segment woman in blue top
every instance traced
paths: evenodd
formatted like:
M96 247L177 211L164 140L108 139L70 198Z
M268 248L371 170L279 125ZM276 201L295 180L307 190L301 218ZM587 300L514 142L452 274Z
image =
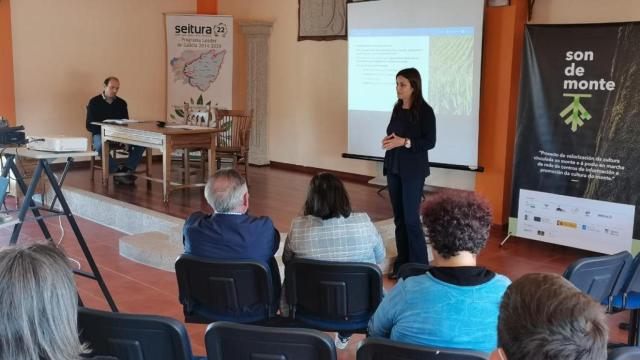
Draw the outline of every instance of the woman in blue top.
M396 76L396 89L398 100L394 107L387 130L387 134L382 141L382 147L386 151L384 161L383 172L387 177L388 188L394 216L397 256L390 278L394 277L397 270L401 265L408 262L428 264L427 252L424 235L419 218L419 209L425 178L430 174L428 151L435 146L436 136L435 116L433 110L423 99L420 73L414 68L408 68L398 72Z
M490 206L473 192L447 191L428 198L423 207L423 221L428 230L428 236L433 248L433 266L426 274L412 277L398 282L378 307L369 324L369 335L376 337L383 337L402 342L445 348L467 349L491 353L497 346L497 324L501 297L510 283L509 279L476 264L477 255L486 243L492 221Z

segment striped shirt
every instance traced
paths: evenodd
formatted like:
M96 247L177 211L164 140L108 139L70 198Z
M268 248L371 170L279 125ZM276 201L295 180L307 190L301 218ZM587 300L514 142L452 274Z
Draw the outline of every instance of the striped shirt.
M366 213L353 213L347 218L342 217L323 220L318 217L309 215L295 218L292 223L290 231L286 239L282 258L285 263L295 257L318 260L342 262L363 262L381 264L386 256L382 238Z

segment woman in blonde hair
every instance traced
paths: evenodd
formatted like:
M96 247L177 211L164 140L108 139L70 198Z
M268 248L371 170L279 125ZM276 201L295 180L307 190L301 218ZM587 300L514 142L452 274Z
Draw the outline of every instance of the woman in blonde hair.
M43 244L35 244L26 246L11 246L3 248L0 253L0 359L23 360L64 360L81 359L87 348L79 340L77 327L78 301L76 286L65 255L54 246Z

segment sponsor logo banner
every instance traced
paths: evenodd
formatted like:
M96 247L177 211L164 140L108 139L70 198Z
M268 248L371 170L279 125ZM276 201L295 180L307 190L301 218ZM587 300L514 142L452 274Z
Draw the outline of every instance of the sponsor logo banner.
M510 232L520 236L608 253L631 249L631 239L640 239L639 215L636 210L640 195L640 84L640 22L626 23L564 25L528 25L526 29L517 119L514 160ZM529 214L521 207L544 198L543 202L566 205L547 213L528 208ZM581 210L581 217L561 215L565 207ZM526 201L521 197L526 193L531 197ZM598 240L593 235L598 233L603 236ZM600 202L583 202L584 198ZM604 243L596 246L593 241Z

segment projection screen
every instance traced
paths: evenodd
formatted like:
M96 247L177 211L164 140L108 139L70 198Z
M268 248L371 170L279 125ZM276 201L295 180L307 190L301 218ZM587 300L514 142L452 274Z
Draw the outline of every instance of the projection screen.
M385 152L381 148L381 140L385 133L393 106L397 99L395 89L395 74L403 68L416 67L421 73L425 100L432 106L436 114L437 134L436 147L430 151L430 162L463 166L473 168L477 167L479 100L484 0L380 0L348 3L348 155L372 157L383 157Z

